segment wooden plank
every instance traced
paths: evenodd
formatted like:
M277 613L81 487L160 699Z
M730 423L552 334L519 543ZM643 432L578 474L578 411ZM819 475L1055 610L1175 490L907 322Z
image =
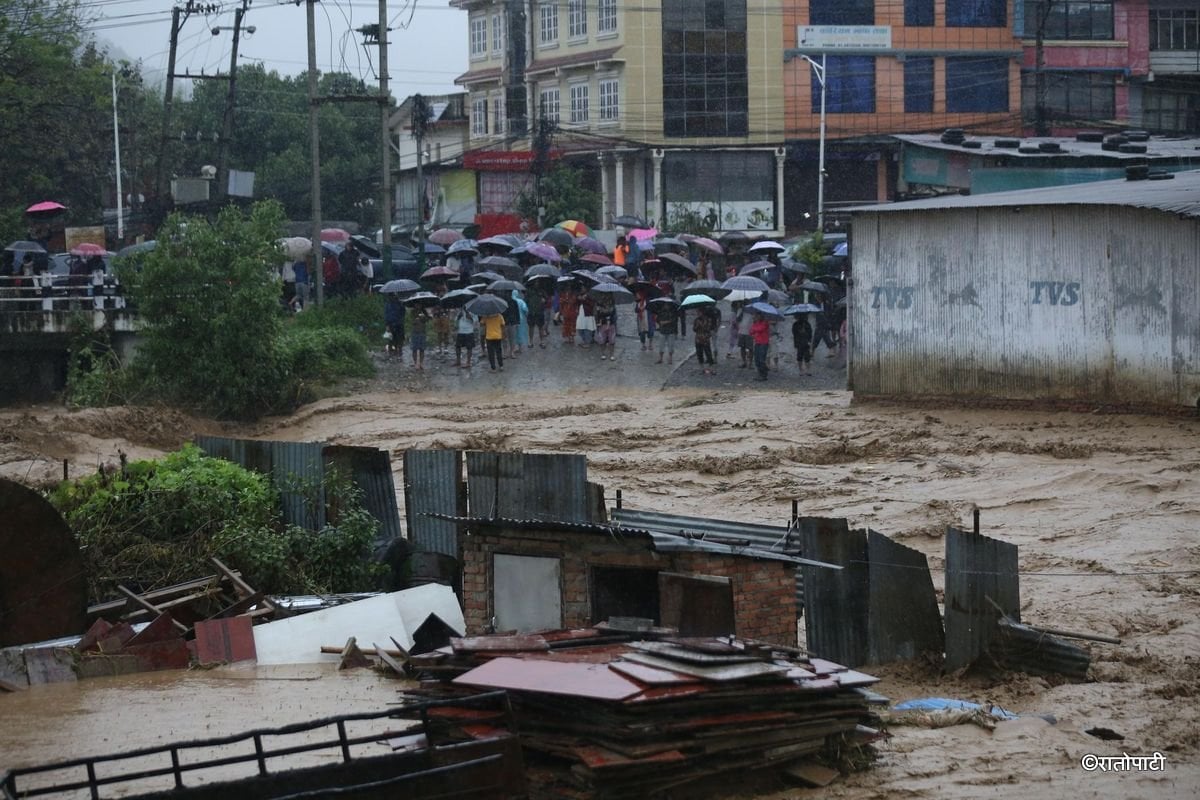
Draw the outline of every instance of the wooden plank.
M465 652L481 651L490 652L513 651L535 651L550 650L549 646L543 637L535 635L521 635L496 635L472 637L451 638L450 645L455 652Z
M210 560L224 576L230 580L242 596L252 596L256 594L256 590L243 580L240 574L231 569L214 556ZM273 612L277 610L273 603L264 598L263 602L264 606L272 610Z
M158 617L163 613L161 608L154 605L123 585L118 585L118 590L136 605ZM172 620L175 627L182 632L186 632L190 629L178 621Z
M232 663L240 661L254 660L256 656L251 619L245 616L239 616L214 620L200 621L195 625L195 643L197 660L200 664L219 663Z
M78 680L73 668L74 654L69 648L45 647L24 650L24 656L30 685L37 685L61 682L73 682Z
M606 664L545 661L498 657L454 679L455 684L488 688L508 689L609 700L623 700L641 693L639 684L608 669Z
M779 665L758 661L742 664L714 666L704 666L679 662L645 653L633 652L622 655L625 660L716 682L728 682L770 676L782 676L792 668L787 665Z
M383 663L398 675L405 675L404 665L392 655L375 643L373 654L380 658Z

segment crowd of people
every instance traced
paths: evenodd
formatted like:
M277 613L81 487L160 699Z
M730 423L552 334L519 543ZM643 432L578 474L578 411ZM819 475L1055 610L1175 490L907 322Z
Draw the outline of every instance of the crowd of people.
M671 365L687 346L705 375L715 373L721 355L737 369L755 369L757 380L767 380L772 369L778 369L786 335L790 330L793 354L784 358L795 363L801 375L812 375L813 352L824 343L829 358L840 353L846 309L839 302L840 281L829 280L829 292L814 294L801 266L785 267L774 250L767 256L777 268L758 273L777 296L781 291L792 303L815 302L814 310L785 317L753 308L758 297L744 297L723 308L715 299L729 294L713 287L692 288L693 282L735 276L748 259L737 252L715 258L705 252L693 253L688 269L658 258L651 244L641 253L637 243L621 237L611 257L615 269L604 282L587 268L598 267L567 246L558 248L563 262L554 274L523 276L519 289L475 277L486 269L478 265L477 252L461 251L447 259L457 277L442 277L424 282L427 292L387 294L384 309L388 357L403 365L407 349L412 369L425 370L429 351L438 353L456 368L469 369L486 361L490 370L499 371L523 353L550 348L575 348L596 353L600 360L617 360L617 335L636 336L640 351L657 356L655 363ZM455 287L499 295L506 303L501 313L475 314ZM524 254L512 257L522 274L540 259ZM616 283L625 291L598 288L603 283Z

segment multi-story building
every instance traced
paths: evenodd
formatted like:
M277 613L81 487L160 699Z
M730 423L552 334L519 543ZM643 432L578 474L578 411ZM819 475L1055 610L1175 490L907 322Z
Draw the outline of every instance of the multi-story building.
M782 22L787 43L784 53L785 125L789 148L787 211L789 227L810 227L817 214L817 173L820 139L826 139L824 196L826 216L841 204L890 198L897 184L896 145L887 134L929 132L958 127L973 133L1014 134L1020 129L1020 44L1012 30L1012 0L799 0L787 3ZM825 109L825 134L820 131L822 101Z
M1024 50L1022 65L1022 109L1026 133L1040 135L1071 135L1080 130L1128 126L1135 117L1141 86L1150 76L1147 22L1147 0L1017 0L1014 28L1020 36Z
M778 0L662 0L658 3L634 4L612 0L450 0L469 14L470 68L456 80L469 92L470 150L465 162L478 171L481 214L510 212L517 194L528 185L532 134L540 118L555 124L551 153L582 167L603 199L597 223L606 228L618 215L633 214L672 228L672 218L689 211L709 220L715 229L783 231L783 121L782 2Z
M1160 133L1200 135L1200 4L1195 0L1148 0L1147 18L1150 79L1141 89L1139 126Z
M424 214L424 222L439 225L465 225L473 223L476 203L474 173L463 169L463 160L467 147L468 118L465 109L465 93L424 97L429 113L425 138L419 143L414 136L412 127L414 96L407 97L389 117L394 156L393 171L395 175L394 222L402 226L415 226ZM418 144L422 147L421 158L424 168L418 182Z

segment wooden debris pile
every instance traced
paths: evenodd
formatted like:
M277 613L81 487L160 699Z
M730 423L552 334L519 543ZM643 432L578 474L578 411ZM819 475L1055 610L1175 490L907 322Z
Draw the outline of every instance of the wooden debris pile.
M506 689L510 693L523 745L530 751L553 758L566 768L552 771L553 788L540 781L544 793L572 797L646 797L721 774L794 765L798 760L868 743L879 736L873 706L887 701L866 689L878 679L821 659L803 657L799 651L731 637L695 638L667 635L631 637L593 629L529 636L486 636L453 640L450 647L412 659L409 666L434 674L462 689Z

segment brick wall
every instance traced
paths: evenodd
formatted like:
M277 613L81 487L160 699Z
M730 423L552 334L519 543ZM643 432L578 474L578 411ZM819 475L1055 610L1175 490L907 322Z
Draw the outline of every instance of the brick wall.
M575 628L591 626L590 566L656 569L660 571L728 577L731 581L737 636L796 646L795 566L785 562L696 552L661 553L650 550L646 539L634 536L619 542L606 535L574 532L508 531L487 528L481 532L459 534L462 558L464 614L469 634L484 633L494 613L492 602L492 557L494 553L559 558L561 567L563 628Z

